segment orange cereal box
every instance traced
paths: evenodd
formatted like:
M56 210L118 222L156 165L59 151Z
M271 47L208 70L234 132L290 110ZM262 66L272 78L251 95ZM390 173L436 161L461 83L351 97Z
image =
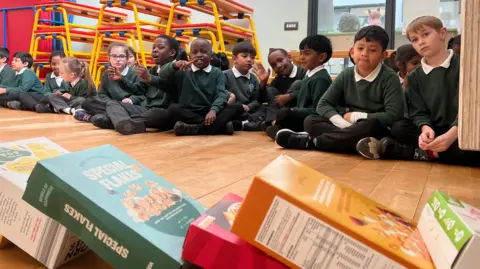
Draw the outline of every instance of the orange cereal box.
M254 177L252 184L233 224L232 232L273 257L293 268L338 269L384 269L417 268L426 269L435 268L420 234L413 224L391 210L368 198L344 186L338 182L282 154Z

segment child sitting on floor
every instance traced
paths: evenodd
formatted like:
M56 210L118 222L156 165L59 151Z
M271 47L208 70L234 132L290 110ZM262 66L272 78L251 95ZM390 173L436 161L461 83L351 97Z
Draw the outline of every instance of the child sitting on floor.
M60 94L52 94L48 96L50 105L51 105L54 112L61 112L67 114L74 114L75 112L85 100L88 97L95 95L95 86L89 72L88 64L84 63L73 57L67 57L62 59L59 69L59 73L63 80L64 81L70 84L68 92Z
M21 109L21 104L18 102L20 94L24 92L32 92L37 93L43 95L44 92L43 85L40 80L36 75L30 68L31 68L33 64L33 60L32 56L28 53L22 52L15 52L12 62L12 68L15 72L15 84L12 86L0 86L0 106L7 106L13 109Z
M250 72L255 61L256 51L252 44L248 40L235 45L232 51L232 60L234 64L233 68L228 70L224 71L226 82L226 88L230 96L228 103L230 104L234 103L242 105L245 113L239 117L233 120L234 128L236 130L255 131L261 131L261 124L265 119L266 107L262 106L263 101L265 98L265 88L260 89L257 77Z
M452 49L453 50L455 54L460 55L461 53L461 35L457 35L457 36L451 38L448 43L448 49Z
M423 56L420 67L416 69L408 75L409 111L409 118L398 122L393 125L391 131L391 137L385 137L378 141L379 138L368 137L359 142L358 152L365 157L372 159L384 158L414 160L431 160L454 164L469 165L476 166L480 165L480 152L466 151L459 148L458 141L458 116L460 57L451 50L445 49L445 44L447 31L440 19L432 16L422 16L412 21L407 28L407 36L418 53Z
M15 80L15 72L8 64L10 53L8 49L6 48L1 47L0 50L0 88L5 87L14 86L16 85Z
M386 49L389 42L388 33L380 26L368 26L361 29L355 36L354 46L350 51L356 66L347 68L339 74L331 86L321 99L317 107L318 115L308 117L304 123L307 134L294 132L289 130L283 130L278 133L276 139L277 144L285 148L302 149L315 149L323 151L348 152L354 152L358 141L366 136L383 137L388 134L388 126L403 118L403 102L401 86L398 76L394 71L382 64L387 55ZM342 115L338 108L348 108L349 112Z
M408 82L407 78L409 73L416 69L420 65L421 57L410 43L402 46L397 49L395 56L395 62L399 70L398 74L402 85L404 97L404 109L405 109L404 113L405 117L408 117L408 104L409 100L408 93Z
M320 99L330 86L332 82L330 75L323 65L332 57L332 48L331 41L326 37L322 35L314 35L306 38L300 43L300 48L301 60L307 69L306 77L302 80L300 90L294 92L289 94L284 94L276 96L276 104L284 105L292 101L296 101L296 106L292 108L282 108L277 113L275 123L266 129L266 133L270 138L275 139L277 132L283 129L289 129L298 132L304 131L303 121L310 115L316 115L315 107Z
M20 94L19 100L22 106L22 109L26 110L35 111L39 113L54 112L50 105L48 95L52 94L61 95L67 92L69 87L68 83L64 81L60 74L59 66L60 66L62 60L65 56L63 51L55 51L51 53L49 62L52 70L52 72L46 74L45 80L44 91L44 95L36 93L31 93L29 92Z

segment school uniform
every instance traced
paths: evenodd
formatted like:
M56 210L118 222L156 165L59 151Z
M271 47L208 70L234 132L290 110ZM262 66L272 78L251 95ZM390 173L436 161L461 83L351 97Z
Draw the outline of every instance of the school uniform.
M148 86L137 77L135 69L127 66L121 74L123 78L118 81L111 80L108 75L107 71L103 72L98 93L96 96L86 99L82 106L83 109L92 116L98 114L105 114L107 102L112 100L117 101L121 101L126 98L130 98L134 104L139 105L145 100L144 94Z
M49 104L49 100L48 95L55 94L58 90L62 93L68 92L69 84L63 80L62 76L56 76L52 71L51 73L47 73L45 79L44 92L43 94L33 93L23 93L19 96L19 100L22 105L22 109L27 110L35 111L35 107L39 104L45 106Z
M88 81L84 79L77 78L76 80L70 83L68 92L72 97L68 99L61 95L52 94L48 95L50 105L52 106L55 111L62 111L63 109L70 108L78 109L87 98L92 96L96 93L94 88L90 94L88 91Z
M276 103L275 100L276 96L284 94L290 94L294 92L299 91L301 86L301 81L306 77L307 70L299 66L294 65L291 74L287 77L285 77L278 75L274 78L266 90L267 94L267 99L268 107L265 121L270 122L276 119L276 115L278 110L284 107L295 107L296 103L295 100L290 101L290 102L283 106Z
M24 67L23 69L15 73L15 85L11 86L5 87L6 91L6 94L0 94L0 106L6 106L9 101L18 101L20 94L24 92L28 92L37 93L43 95L44 91L43 85L40 80L32 70L28 68Z
M409 109L409 118L395 123L392 127L392 137L401 144L411 145L411 148L418 148L418 139L421 133L422 126L427 125L431 127L435 132L435 138L445 133L454 126L458 126L459 85L460 63L460 57L450 50L450 56L438 67L429 66L423 58L420 66L408 75ZM453 164L474 165L480 165L480 152L461 150L458 145L458 141L455 141L447 151L439 153L439 161ZM390 157L401 159L413 159L415 153L399 152Z
M111 121L114 128L122 134L132 134L144 132L146 128L156 128L163 131L172 129L175 123L168 116L167 109L170 104L178 100L178 94L176 91L169 93L167 93L161 89L168 87L175 87L171 84L164 84L157 87L148 84L148 89L145 95L146 97L141 105L137 105L127 104L120 101L108 101L106 110L107 115ZM157 77L161 69L160 65L150 68L149 72L153 80Z
M277 111L275 126L268 127L266 131L269 136L274 140L278 130L283 129L289 129L296 132L300 132L304 131L304 121L307 116L317 114L315 108L321 98L330 86L332 82L330 75L326 69L322 66L318 66L318 67L307 72L306 76L301 83L300 90L291 93L292 99L296 101L297 105L292 108L283 108Z
M7 64L3 66L0 66L0 88L11 87L17 86L16 85L16 75L14 70Z
M257 78L249 72L247 75L243 75L234 67L223 72L226 82L226 87L228 94L233 93L236 97L235 103L248 106L249 111L244 113L242 116L234 120L254 122L261 122L265 121L266 109L268 107L261 105L266 98L266 94L265 89L260 89L259 83Z
M165 66L161 71L159 77L151 81L160 84L173 82L177 89L164 89L170 92L175 90L179 92L179 96L178 103L174 103L170 105L167 111L170 118L175 122L183 122L187 124L198 124L198 134L216 134L223 133L227 123L237 116L243 114L243 108L240 104L227 105L228 98L228 94L225 88L225 78L221 70L210 65L203 69L199 69L193 64L190 71L178 71L174 69L172 63ZM212 124L208 126L204 124L205 116L212 110L217 114L216 119Z
M364 137L372 137L381 138L389 134L388 126L403 118L404 109L401 86L397 74L392 70L380 63L375 70L366 77L362 77L354 67L347 68L339 75L318 103L317 110L318 116L310 116L304 121L305 129L313 139L312 147L324 151L351 152L355 150L357 142ZM343 119L338 110L339 107L348 108L351 113L350 123Z

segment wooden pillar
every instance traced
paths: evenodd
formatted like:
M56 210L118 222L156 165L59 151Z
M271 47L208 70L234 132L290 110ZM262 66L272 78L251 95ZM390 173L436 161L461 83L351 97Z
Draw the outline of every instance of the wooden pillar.
M480 151L480 0L462 0L462 32L461 55L460 83L459 90L459 145L461 149L468 150L473 150Z

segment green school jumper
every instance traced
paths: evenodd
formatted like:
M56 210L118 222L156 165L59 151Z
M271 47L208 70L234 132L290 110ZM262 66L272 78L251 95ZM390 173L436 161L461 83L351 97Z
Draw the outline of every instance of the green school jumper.
M16 82L16 75L14 70L7 64L6 64L0 73L0 88L10 87L14 87L17 85Z
M32 70L28 68L26 68L20 75L16 75L16 82L15 86L6 87L6 91L7 93L11 93L18 92L16 93L29 92L38 93L43 95L44 93L44 89L43 85L40 80Z
M273 87L277 89L280 93L281 94L286 94L289 89L293 83L294 82L298 80L302 80L306 77L307 70L299 66L297 66L297 71L296 75L292 78L288 77L283 77L279 75L278 75L273 79L268 87Z
M56 79L51 77L52 73L51 71L50 73L46 74L44 88L45 94L49 94L54 93L57 91L64 93L68 92L69 87L69 83L66 82L62 80L62 82L60 86L57 85Z
M409 115L415 125L421 128L424 124L435 128L443 128L447 129L458 125L459 82L460 64L460 57L457 55L453 55L448 68L439 67L435 68L427 75L421 66L414 70L408 77L409 111Z
M226 82L226 88L228 92L235 94L236 98L236 102L245 105L249 106L249 113L253 113L261 107L262 98L261 97L261 91L265 91L265 89L260 89L259 83L256 77L252 74L250 74L250 79L244 76L236 77L232 69L230 69L223 72L225 76Z
M339 107L348 108L350 112L362 112L367 113L367 119L377 119L384 124L388 126L393 124L394 122L402 119L404 115L404 106L402 94L402 88L397 74L386 66L382 65L380 72L373 82L370 82L365 80L355 81L354 67L349 67L340 73L327 91L320 100L317 107L317 113L325 118L329 119L333 116L339 114L336 108Z
M109 79L107 70L102 75L102 76L98 93L98 97L106 102L109 100L121 101L126 98L130 98L135 105L140 105L145 99L145 92L147 91L148 85L142 81L137 77L136 72L134 68L129 68L128 73L124 76L122 76L122 80L116 81Z
M293 109L294 112L306 117L310 115L316 115L316 111L315 108L318 103L320 99L328 89L332 82L330 75L326 69L322 69L310 77L305 77L302 81L301 86L299 91L294 91L291 95L297 104Z
M158 78L159 73L158 70L158 66L153 66L149 71L149 73L152 77L152 82L148 85L148 89L145 95L146 99L142 102L142 106L143 106L149 109L157 107L167 109L170 104L178 102L178 92L176 91L170 92L166 92L163 90L165 87L174 88L176 87L171 83L159 85L157 77Z
M89 96L88 91L88 81L84 79L80 79L75 85L73 88L69 83L69 86L68 93L72 96L70 100L71 101L79 97L87 98L88 97L93 95L95 91L94 88Z
M159 86L173 82L177 89L165 88L165 91L171 92L177 90L180 94L178 104L191 111L199 113L208 113L208 111L213 110L218 114L225 106L228 100L228 93L225 88L225 78L221 70L213 66L209 73L203 70L199 70L195 72L191 71L178 71L174 69L171 62L161 69L159 76L155 78L155 84Z

